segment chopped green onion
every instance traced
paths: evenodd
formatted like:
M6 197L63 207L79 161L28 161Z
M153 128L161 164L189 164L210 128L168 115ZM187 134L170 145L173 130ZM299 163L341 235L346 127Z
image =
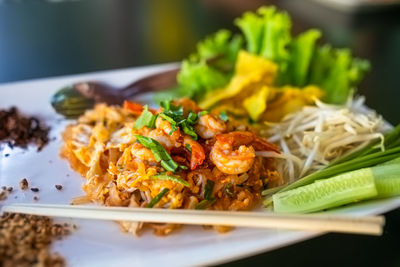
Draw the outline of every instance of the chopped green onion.
M185 180L178 176L168 175L164 173L162 173L155 175L151 176L152 179L165 180L166 180L178 183L184 185L186 187L190 187L190 184Z
M227 122L229 119L225 111L221 111L219 115L219 118L224 121Z
M166 110L170 110L171 104L171 100L169 99L170 100L160 101L160 106L162 107Z
M198 138L198 137L194 130L192 126L188 125L187 123L183 123L182 126L183 132L193 138L193 140L197 140Z
M203 200L197 204L195 205L195 209L198 210L202 210L210 207L216 200L214 197L213 199L209 200L203 199L205 200Z
M148 107L146 104L142 113L138 118L135 123L133 128L136 129L140 129L144 127L145 126L151 128L155 128L155 123L157 116L152 114L149 110L148 112Z
M175 172L176 170L179 166L176 162L171 159L172 160L161 160L161 166L168 171Z
M171 135L179 126L184 133L190 136L196 141L198 137L193 127L198 121L198 115L193 112L189 112L187 119L184 115L183 111L183 107L173 106L170 101L163 101L159 104L165 109L161 112L160 116L164 119L171 123L172 130L169 134Z
M161 161L161 165L167 170L173 172L175 172L179 165L175 162L161 144L157 141L151 138L139 135L135 135L135 136L139 143L140 143L151 150L156 161L159 162Z
M198 117L200 117L208 114L210 113L206 110L204 110L199 112L198 113Z
M163 196L167 194L169 191L169 189L168 188L164 188L161 192L148 203L146 207L148 208L152 208L161 200Z
M185 146L186 149L190 152L192 152L191 147L190 145L186 143Z
M198 119L198 115L196 114L197 113L191 112L188 114L187 121L189 124L193 124L193 125L197 123Z
M167 115L163 113L160 113L160 117L161 117L165 120L171 123L172 124L176 124L176 121L175 123L174 119Z
M209 179L208 178L205 186L204 197L204 199L209 200L213 199L212 198L212 194L215 182Z

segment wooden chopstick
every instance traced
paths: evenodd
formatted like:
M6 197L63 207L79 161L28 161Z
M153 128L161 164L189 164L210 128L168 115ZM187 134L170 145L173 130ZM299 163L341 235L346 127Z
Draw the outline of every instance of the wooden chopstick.
M47 216L92 219L126 221L135 221L161 223L194 224L195 225L218 225L263 228L333 232L376 235L381 235L383 226L385 221L383 216L354 216L340 215L318 214L278 214L270 212L238 212L198 210L157 209L141 208L119 207L87 206L62 205L46 204L12 204L3 207L2 212L22 213Z

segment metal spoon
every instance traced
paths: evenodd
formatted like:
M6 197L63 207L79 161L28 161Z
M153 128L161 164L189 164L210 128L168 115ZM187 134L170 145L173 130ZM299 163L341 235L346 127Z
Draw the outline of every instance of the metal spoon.
M147 76L136 81L123 88L115 88L105 83L93 81L82 82L76 83L70 86L61 89L54 94L51 100L51 103L56 112L66 117L72 118L81 115L85 110L93 107L96 103L117 104L122 104L124 100L131 99L134 97L143 93L161 91L176 85L176 76L179 70L178 68L170 70L148 76Z

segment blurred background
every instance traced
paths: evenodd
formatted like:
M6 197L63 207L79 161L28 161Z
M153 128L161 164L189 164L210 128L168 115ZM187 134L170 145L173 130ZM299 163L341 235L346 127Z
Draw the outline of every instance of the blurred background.
M339 47L350 47L356 56L369 59L373 67L361 86L360 91L368 96L368 105L379 110L393 123L397 123L396 100L392 95L400 89L400 79L396 76L400 69L400 25L399 0L284 0L267 1L259 0L199 0L195 1L179 0L68 0L0 0L0 83L29 79L131 67L175 61L179 61L194 50L197 41L220 28L227 28L237 32L232 20L246 10L254 10L261 5L272 4L287 10L291 14L295 33L314 27L324 30L323 40ZM389 103L377 100L381 98L387 99Z
M271 1L253 0L131 0L71 0L67 1L53 0L0 0L0 83L30 79L133 67L160 63L180 61L194 50L197 41L221 28L237 31L232 20L246 10L254 10L263 5L272 4L286 10L291 14L295 33L311 28L320 28L323 32L323 41L330 43L337 47L350 47L355 55L370 60L373 68L359 88L359 92L367 96L367 104L375 109L393 124L400 123L400 116L397 107L400 96L400 16L399 1L391 0L280 0ZM358 266L362 264L369 266L375 262L380 266L400 266L400 256L395 253L394 246L400 236L396 225L400 225L400 214L398 210L387 214L388 220L387 234L380 238L337 235L332 234L310 241L234 263L233 265L256 264L279 261L279 266L317 264L323 259L325 265Z

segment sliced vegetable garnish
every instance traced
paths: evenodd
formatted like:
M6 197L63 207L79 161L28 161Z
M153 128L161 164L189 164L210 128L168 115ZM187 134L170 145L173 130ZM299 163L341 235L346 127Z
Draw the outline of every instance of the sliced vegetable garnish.
M149 208L153 208L169 191L169 189L168 188L164 188L161 192L148 203L146 207Z
M381 141L381 140L377 139L377 140L372 142L367 146L361 149L357 150L350 154L346 156L339 158L331 163L331 165L335 165L346 162L350 160L352 160L358 157L368 155L382 150L382 146L380 145ZM386 150L387 149L393 148L397 146L400 146L400 124L398 124L395 128L386 134L384 136L384 141L383 146Z
M195 132L193 127L198 121L199 116L194 112L190 112L186 118L183 112L183 106L179 107L172 104L171 101L163 101L159 103L163 107L163 111L159 116L166 120L171 124L172 130L169 134L172 134L178 127L186 134L190 136L196 141L198 137Z
M387 164L372 168L374 179L378 194L377 198L382 198L400 195L400 167L399 158L398 158L390 162L396 162Z
M209 201L213 199L212 195L214 186L215 185L214 181L213 181L209 179L208 178L205 186L204 197L204 199L209 200Z
M185 146L186 149L190 152L192 152L191 147L190 145L186 143Z
M183 185L187 187L190 187L190 184L185 180L178 176L173 175L169 175L165 173L161 173L156 175L151 176L152 179L165 180L166 180L178 183Z
M155 128L155 123L157 116L158 115L153 115L153 113L148 110L148 106L146 104L143 111L136 121L134 125L135 130L136 129L140 129L144 127Z
M268 193L279 192L277 193L283 192L303 186L311 183L316 180L328 178L337 175L347 172L370 167L390 161L400 157L400 146L398 147L392 148L382 152L377 152L355 158L352 160L331 166L329 165L325 168L310 174L288 185L282 187L276 188L275 192L274 188L268 189ZM270 197L267 197L264 202L265 203L270 202ZM262 195L267 195L264 191Z
M374 173L370 167L342 174L331 178L315 181L314 183L291 190L273 195L274 212L284 212L289 213L293 212L304 213L313 212L335 207L365 199L373 197L377 195L377 190L374 181Z
M226 112L225 111L221 111L219 114L219 118L224 121L227 122L229 119Z
M198 117L199 117L209 114L209 111L205 110L198 112Z
M179 168L183 170L187 170L189 168L187 166L183 165L179 165Z
M139 135L135 135L135 136L139 143L140 143L151 150L157 162L161 162L161 165L168 171L175 172L179 165L175 162L161 144L157 141L151 138Z
M195 205L195 209L197 210L201 210L209 208L216 200L214 197L212 200L207 200L205 199L200 202L199 203Z

